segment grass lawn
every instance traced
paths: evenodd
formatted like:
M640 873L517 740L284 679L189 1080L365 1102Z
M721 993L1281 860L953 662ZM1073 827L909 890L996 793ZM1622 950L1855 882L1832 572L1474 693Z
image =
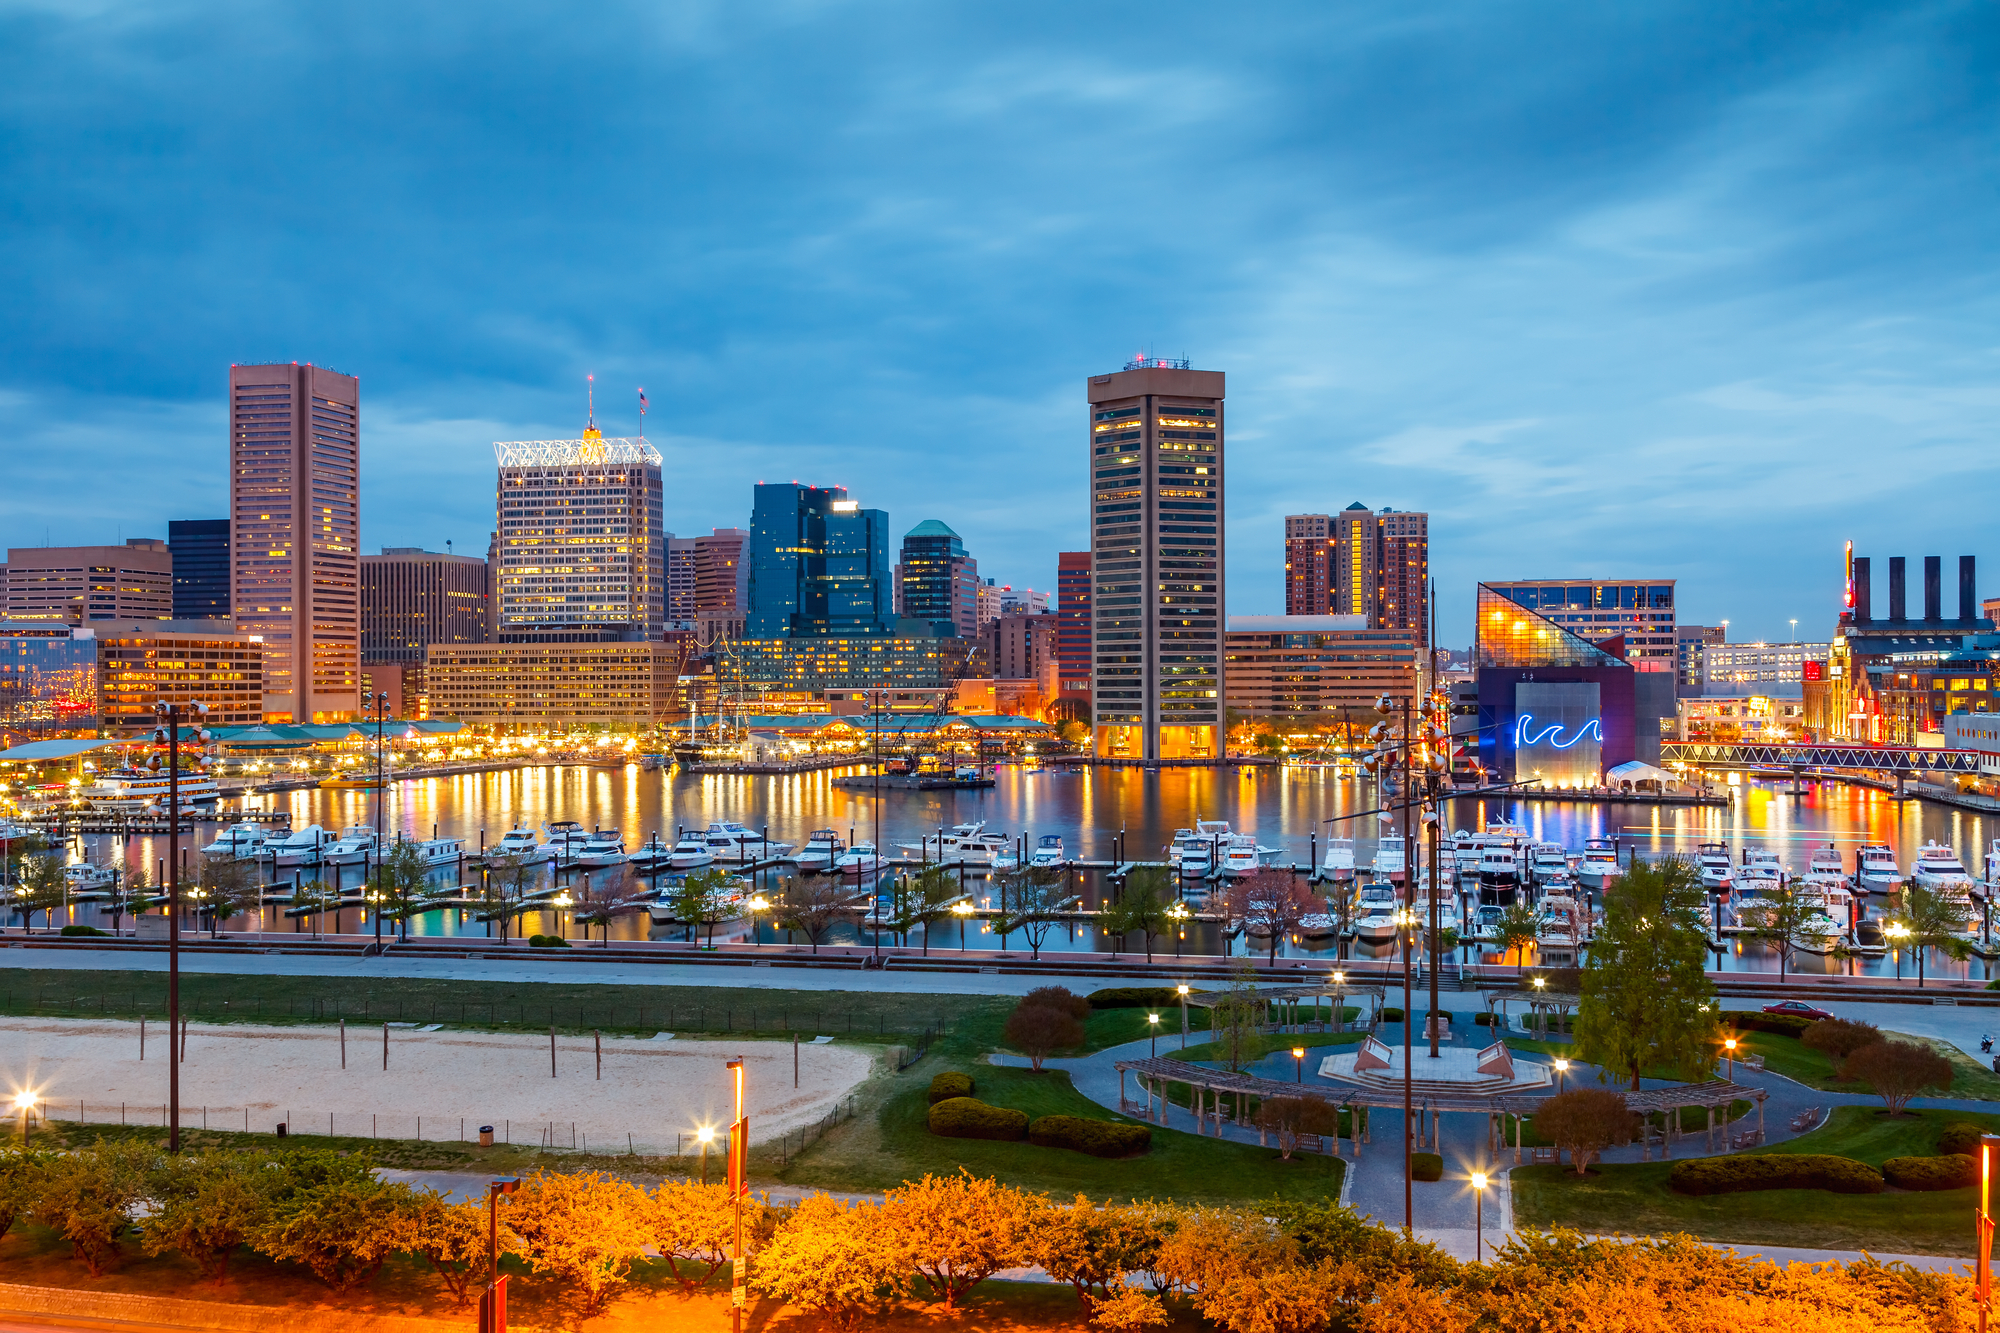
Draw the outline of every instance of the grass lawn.
M1818 1090L1867 1093L1867 1087L1856 1082L1837 1078L1830 1058L1805 1046L1800 1039L1762 1032L1739 1033L1743 1045L1764 1057L1766 1069ZM2000 1076L1945 1040L1885 1031L1884 1037L1928 1046L1949 1058L1953 1067L1952 1087L1942 1095L1953 1098L2000 1101Z
M1516 1167L1512 1174L1515 1218L1524 1225L1573 1227L1597 1233L1649 1234L1684 1231L1712 1240L1749 1244L1970 1256L1976 1189L1849 1195L1810 1190L1779 1190L1697 1197L1674 1195L1667 1185L1671 1163L1600 1165L1592 1176L1580 1180L1569 1167ZM1893 1156L1934 1154L1938 1135L1946 1124L1967 1120L2000 1131L2000 1115L1927 1110L1894 1120L1867 1107L1838 1107L1823 1128L1762 1151L1774 1153L1831 1153L1879 1164Z

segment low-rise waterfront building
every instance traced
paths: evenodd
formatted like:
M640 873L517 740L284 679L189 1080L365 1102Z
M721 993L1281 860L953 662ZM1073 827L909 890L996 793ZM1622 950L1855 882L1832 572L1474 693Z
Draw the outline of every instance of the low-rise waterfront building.
M1409 697L1416 688L1420 640L1416 630L1370 628L1367 616L1357 615L1228 616L1224 645L1228 709L1248 718L1279 717L1311 718L1324 714L1373 710L1379 696Z
M624 729L665 725L685 720L679 701L679 677L685 650L682 643L617 642L432 645L427 650L425 679L431 715L493 730L539 732L562 727L601 726Z

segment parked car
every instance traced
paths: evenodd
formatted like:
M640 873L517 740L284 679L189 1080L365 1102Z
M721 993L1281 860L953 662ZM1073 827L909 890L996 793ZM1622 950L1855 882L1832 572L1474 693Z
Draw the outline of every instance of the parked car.
M1831 1019L1835 1016L1826 1011L1796 1000L1787 1000L1774 1004L1765 1006L1763 1012L1814 1020L1824 1020Z

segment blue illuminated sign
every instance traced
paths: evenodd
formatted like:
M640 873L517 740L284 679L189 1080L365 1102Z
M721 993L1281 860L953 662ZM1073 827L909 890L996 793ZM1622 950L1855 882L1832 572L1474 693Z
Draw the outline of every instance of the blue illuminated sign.
M1558 739L1565 728L1559 724L1550 726L1531 736L1526 733L1533 720L1533 714L1523 713L1517 717L1514 748L1518 750L1547 743L1552 749L1565 750L1587 738L1594 739L1602 743L1603 737L1598 719L1591 719L1578 728L1576 734L1567 740Z

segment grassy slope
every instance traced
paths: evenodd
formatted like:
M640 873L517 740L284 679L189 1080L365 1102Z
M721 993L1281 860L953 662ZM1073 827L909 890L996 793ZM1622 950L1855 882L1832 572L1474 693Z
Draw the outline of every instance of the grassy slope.
M1818 1090L1867 1093L1866 1086L1837 1078L1831 1060L1794 1038L1765 1033L1742 1034L1750 1050L1765 1057L1766 1069ZM1948 1057L1953 1065L1953 1086L1943 1095L1955 1098L2000 1101L2000 1076L1944 1040L1885 1031L1885 1037L1927 1045Z
M1975 1190L1842 1196L1823 1191L1781 1190L1699 1197L1677 1196L1668 1187L1669 1162L1601 1166L1593 1176L1580 1181L1568 1167L1518 1167L1512 1176L1516 1220L1526 1225L1575 1227L1593 1232L1635 1234L1686 1231L1708 1239L1751 1244L1957 1255L1971 1254ZM1774 1153L1831 1153L1879 1164L1892 1156L1932 1154L1944 1125L1967 1120L2000 1131L2000 1115L1929 1111L1894 1120L1865 1107L1839 1107L1824 1128L1762 1151Z

